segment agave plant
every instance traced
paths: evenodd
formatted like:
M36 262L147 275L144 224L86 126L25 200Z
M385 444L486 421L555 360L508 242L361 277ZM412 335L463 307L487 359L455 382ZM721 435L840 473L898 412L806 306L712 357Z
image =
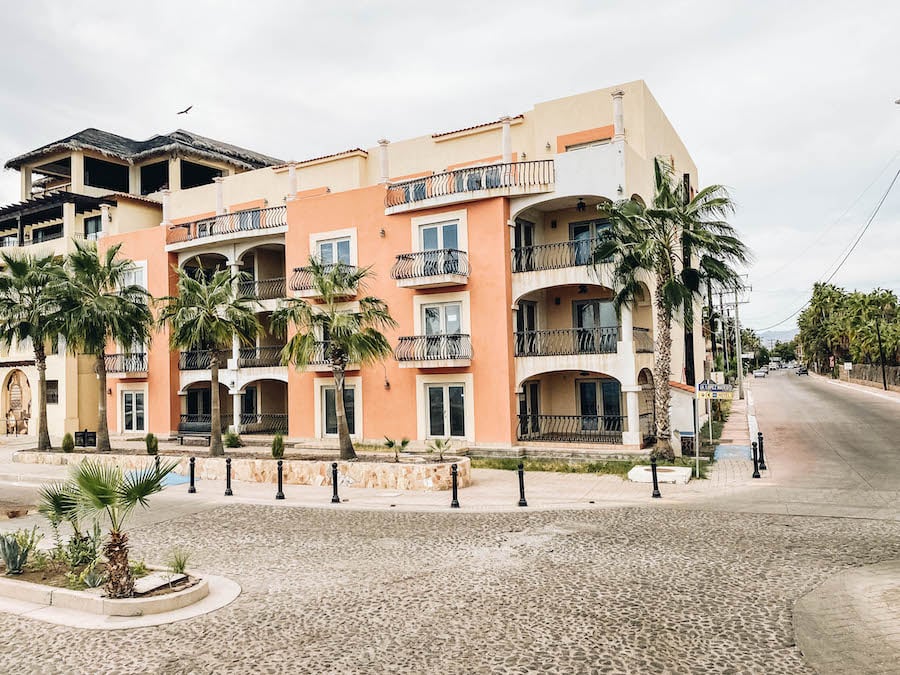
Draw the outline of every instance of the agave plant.
M37 544L43 536L37 530L36 526L30 531L22 530L0 536L0 555L5 563L7 575L16 575L21 574L31 551L35 550Z
M128 561L128 537L124 529L125 523L138 505L147 508L149 496L162 491L164 477L177 467L176 461L150 465L144 469L125 474L117 466L107 466L97 462L85 461L74 468L71 480L79 514L82 519L109 519L109 536L103 548L107 562L105 592L109 598L121 598L132 597L134 590L134 580Z

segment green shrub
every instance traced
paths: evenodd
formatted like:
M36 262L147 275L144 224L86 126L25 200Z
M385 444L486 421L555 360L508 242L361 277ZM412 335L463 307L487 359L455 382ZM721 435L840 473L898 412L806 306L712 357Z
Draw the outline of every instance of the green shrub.
M229 431L224 435L223 440L225 446L229 448L237 448L243 446L240 438L235 432Z
M169 569L172 574L185 574L187 563L190 557L190 552L181 548L176 548L171 551L167 562Z
M146 576L151 572L143 560L142 561L136 562L131 563L129 566L132 573L133 577L138 578Z
M399 442L386 436L385 439L384 447L394 452L394 458L395 462L399 462L399 453L405 451L410 442L410 439L404 438Z
M276 434L273 439L271 447L272 456L276 459L281 459L284 455L284 445L283 438L281 434Z
M92 565L99 557L102 540L102 534L99 522L94 521L92 533L76 533L71 536L67 545L67 557L70 567L74 570L84 565Z
M64 434L62 441L62 449L64 453L72 453L75 447L74 440L72 434L68 432Z
M430 442L426 445L428 453L435 452L439 453L439 461L444 462L444 453L450 451L452 445L450 439L436 439Z
M158 455L158 439L153 433L149 433L145 436L145 440L146 450L148 455Z
M43 536L35 527L31 530L20 530L0 536L0 554L6 567L6 575L12 575L21 574L31 552L35 549L37 544Z

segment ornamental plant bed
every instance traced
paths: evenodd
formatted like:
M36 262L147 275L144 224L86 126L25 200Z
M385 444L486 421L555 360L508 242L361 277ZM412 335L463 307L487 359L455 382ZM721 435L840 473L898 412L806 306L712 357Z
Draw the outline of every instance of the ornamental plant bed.
M0 563L0 571L5 579L33 584L78 591L95 592L77 580L84 568L72 572L66 565L49 563L47 567L39 570L28 567L20 574L6 575L6 568ZM172 594L194 586L200 582L200 578L191 575L187 575L182 578L144 593L135 592L132 598L154 597ZM106 574L106 564L101 562L95 565L96 571L100 574ZM152 569L148 568L145 574L135 573L135 580L145 577ZM152 568L165 574L172 574L163 568ZM96 587L96 593L101 594L102 587Z

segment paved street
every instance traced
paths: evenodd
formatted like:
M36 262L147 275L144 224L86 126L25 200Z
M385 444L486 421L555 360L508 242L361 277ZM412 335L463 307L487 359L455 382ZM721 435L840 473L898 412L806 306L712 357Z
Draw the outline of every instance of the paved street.
M351 502L333 507L326 505L329 488L290 488L287 503L273 504L270 486L239 484L230 504L214 481L202 484L199 499L171 489L156 498L156 508L140 516L132 537L135 557L158 563L175 544L193 550L192 567L225 575L240 583L244 592L227 608L183 623L118 633L88 632L0 614L0 673L528 673L612 672L617 673L798 673L877 672L900 672L892 636L900 627L887 611L899 585L894 561L900 560L896 460L890 458L891 438L897 436L900 406L893 401L786 372L753 382L751 399L766 437L769 469L761 480L749 480L747 464L738 461L718 463L710 480L663 488L664 500L649 500L648 489L610 477L530 475L535 504L545 510L497 509L510 501L499 492L515 474L476 471L476 485L461 492L462 512L446 509L446 494L412 496L382 491L346 490ZM819 651L805 658L796 644L794 607L801 601L803 625L819 637ZM3 465L2 471L35 469L45 473L53 468ZM840 601L833 600L826 582L839 585ZM294 505L315 503L323 508L298 508Z

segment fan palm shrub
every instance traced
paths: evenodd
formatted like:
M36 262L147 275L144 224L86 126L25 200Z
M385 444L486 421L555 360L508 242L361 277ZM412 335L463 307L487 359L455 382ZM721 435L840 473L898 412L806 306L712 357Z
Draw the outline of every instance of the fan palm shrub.
M107 419L107 374L104 356L108 343L117 343L129 349L132 345L149 343L153 319L149 304L149 294L142 286L126 283L129 273L134 270L134 262L118 255L122 244L113 245L101 255L94 243L75 240L75 250L66 260L67 278L60 297L60 306L65 318L63 331L69 350L95 356L99 393L97 433L97 448L99 452L110 451L109 433Z
M734 288L741 284L735 265L749 263L750 253L726 219L733 211L734 205L726 189L718 184L703 188L691 198L682 182L675 179L669 166L657 159L654 163L655 175L655 192L649 206L636 199L622 200L604 208L609 214L610 226L593 251L593 264L596 273L611 272L612 283L616 290L614 300L617 311L627 305L633 306L641 291L642 279L653 279L656 316L656 336L654 374L657 445L655 455L671 460L674 456L671 445L670 398L672 323L684 309L685 321L692 321L693 309L703 279L713 279L723 286Z
M391 316L387 305L383 300L370 296L360 297L356 310L347 308L346 299L361 293L371 275L371 268L357 268L346 265L325 265L311 257L308 263L313 285L318 297L315 305L298 298L286 299L273 315L271 323L273 332L283 337L292 329L293 333L282 351L282 362L303 369L315 358L322 357L330 365L335 385L335 404L341 460L357 460L350 436L345 409L345 372L348 364L371 365L393 354L388 338L380 331L397 325Z
M51 449L47 418L46 371L47 343L56 343L63 325L63 314L60 310L59 297L65 276L61 262L54 256L12 255L5 252L1 254L4 264L4 271L0 276L0 343L8 349L15 344L31 344L38 373L37 394L37 451L47 451Z
M202 269L194 275L180 268L177 272L177 295L160 299L160 309L158 320L160 327L169 327L169 341L172 349L211 349L210 365L211 407L210 456L224 456L221 423L221 405L219 387L219 351L231 347L233 335L244 345L253 344L261 327L254 310L258 301L240 293L238 280L227 270L217 270L210 274L204 274Z

